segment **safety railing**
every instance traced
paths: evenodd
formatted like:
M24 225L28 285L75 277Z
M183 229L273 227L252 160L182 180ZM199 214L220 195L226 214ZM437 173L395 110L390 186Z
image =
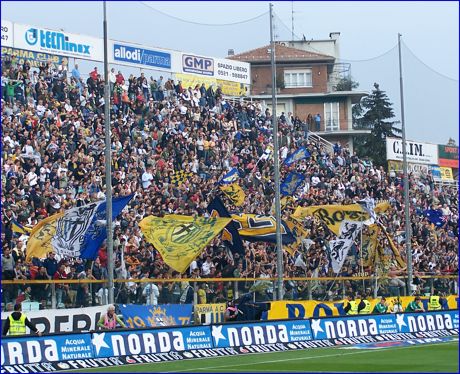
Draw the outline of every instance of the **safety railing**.
M201 304L223 302L249 293L255 302L275 300L277 292L277 278L190 278L156 279L152 278L134 279L114 279L114 303L127 304ZM415 277L410 290L406 287L407 277L390 277L368 276L317 278L293 277L283 279L283 300L317 300L330 301L341 300L350 294L366 295L370 297L391 296L429 295L436 291L443 295L458 294L458 275L425 275ZM2 280L2 298L3 310L11 308L13 304L24 301L31 301L39 303L39 309L48 309L82 307L108 304L108 280L73 279L61 280Z

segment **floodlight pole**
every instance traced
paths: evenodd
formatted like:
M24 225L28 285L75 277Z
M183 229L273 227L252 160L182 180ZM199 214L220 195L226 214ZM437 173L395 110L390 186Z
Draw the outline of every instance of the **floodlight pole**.
M270 13L270 38L271 60L272 86L272 123L274 148L273 152L274 162L275 204L276 234L277 258L277 300L282 300L284 287L283 282L284 269L283 268L283 254L281 232L281 217L280 194L280 184L279 161L278 127L276 112L276 81L275 58L275 47L273 31L273 5L271 2L269 5Z
M399 67L400 77L400 90L401 112L402 136L403 167L404 191L405 219L406 248L407 266L407 275L408 273L407 286L408 294L410 296L413 279L412 257L411 242L411 230L410 211L409 188L408 170L406 148L406 133L405 128L404 105L403 85L402 66L401 43L401 36L398 32Z
M107 240L106 240L108 260L108 302L112 305L114 302L114 260L113 245L112 222L112 197L111 164L111 151L110 106L110 92L109 79L108 56L108 37L107 28L106 1L103 1L103 26L104 48L104 115L105 137L105 167L106 189L106 224Z

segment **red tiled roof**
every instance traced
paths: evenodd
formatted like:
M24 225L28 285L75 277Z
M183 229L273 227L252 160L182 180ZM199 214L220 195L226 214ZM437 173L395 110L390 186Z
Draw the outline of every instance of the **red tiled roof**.
M275 57L277 62L286 61L315 61L334 60L334 57L317 53L302 50L290 47L284 46L280 44L275 44ZM265 46L245 52L235 55L226 57L229 59L237 60L247 62L266 61L270 61L271 58L270 45Z

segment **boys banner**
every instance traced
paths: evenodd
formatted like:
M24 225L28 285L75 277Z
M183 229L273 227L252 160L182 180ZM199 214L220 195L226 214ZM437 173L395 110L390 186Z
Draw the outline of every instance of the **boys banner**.
M307 300L305 301L277 301L271 302L271 306L267 316L267 320L286 319L301 319L322 317L341 316L346 315L344 307L348 301L342 300L332 302L324 301ZM458 296L452 295L445 298L446 303L442 302L443 310L454 309L458 309ZM404 296L399 298L404 310L410 302L414 300L414 297ZM387 297L386 301L391 312L399 297ZM424 310L428 310L429 297L421 297ZM380 298L375 299L370 299L371 311L380 300Z
M120 311L122 314L125 322L128 327L135 328L151 327L187 325L191 324L192 308L192 304L168 304L155 306L145 305L119 305Z
M297 219L302 219L308 216L314 216L326 224L329 229L337 235L340 235L340 229L342 221L346 220L351 221L367 221L370 217L359 204L351 204L349 205L322 205L324 206L297 207L293 215L292 216ZM389 207L389 202L383 202L376 205L374 211L378 214L385 212Z

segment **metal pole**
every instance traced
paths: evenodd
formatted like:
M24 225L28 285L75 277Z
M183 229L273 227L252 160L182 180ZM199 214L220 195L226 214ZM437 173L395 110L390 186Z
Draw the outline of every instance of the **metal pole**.
M108 57L108 40L107 27L106 4L104 0L103 5L104 20L103 21L104 47L104 78L105 82L104 91L104 115L105 137L105 166L106 188L106 220L107 224L106 228L107 234L107 242L106 240L108 259L108 297L110 305L114 303L114 291L113 287L114 265L113 242L112 225L112 194L111 171L111 152L110 103Z
M406 142L405 122L404 111L403 79L402 72L401 38L402 35L398 33L399 66L400 78L400 89L401 111L402 137L403 166L404 190L405 219L406 248L407 266L408 277L407 282L408 293L410 296L413 277L412 261L411 242L411 231L409 191L408 169L407 165Z
M273 34L273 4L270 2L270 33L271 55L272 87L272 121L273 129L274 149L273 153L274 161L275 198L275 208L276 230L277 258L277 300L283 300L283 256L281 232L281 217L280 194L279 156L278 131L278 125L276 113L276 81L275 58L275 46Z

